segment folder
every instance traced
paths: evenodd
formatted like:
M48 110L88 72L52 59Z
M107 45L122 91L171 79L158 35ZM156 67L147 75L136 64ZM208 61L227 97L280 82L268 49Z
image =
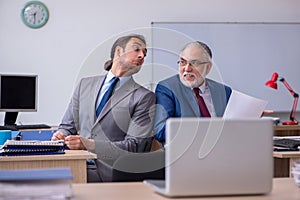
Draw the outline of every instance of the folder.
M70 168L44 168L42 169L34 169L12 170L0 170L0 199L72 199L73 195L71 179L72 181L73 177Z

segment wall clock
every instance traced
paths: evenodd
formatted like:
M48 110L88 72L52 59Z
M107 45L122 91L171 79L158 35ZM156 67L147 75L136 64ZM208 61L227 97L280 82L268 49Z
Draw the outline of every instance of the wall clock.
M49 18L49 13L48 9L45 4L39 1L31 1L27 3L26 3L22 9L21 13L21 17L24 24L29 27L32 28L40 28L44 26L47 22Z

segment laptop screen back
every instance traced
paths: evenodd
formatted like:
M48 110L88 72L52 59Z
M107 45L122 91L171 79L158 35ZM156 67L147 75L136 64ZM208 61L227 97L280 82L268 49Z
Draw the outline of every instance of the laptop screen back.
M165 148L166 154L166 186L165 193L169 196L188 196L211 195L261 194L270 192L272 188L273 168L273 125L271 120L255 119L233 119L211 118L172 118L167 120L166 131L166 144Z

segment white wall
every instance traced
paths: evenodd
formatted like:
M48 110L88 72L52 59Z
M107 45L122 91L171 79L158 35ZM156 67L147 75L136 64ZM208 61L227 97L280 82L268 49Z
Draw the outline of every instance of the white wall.
M17 121L24 123L47 123L51 125L57 125L60 121L68 103L77 80L81 77L98 72L103 73L102 65L108 58L111 45L114 39L125 32L135 32L144 34L147 38L151 45L151 22L169 21L223 22L300 22L300 0L225 0L221 1L215 0L187 0L183 1L165 0L138 1L134 0L112 0L108 1L94 0L42 0L48 7L51 16L45 27L35 30L27 27L21 22L20 13L23 5L30 0L0 0L0 73L14 73L37 74L39 78L39 102L38 113L20 113ZM148 59L141 74L136 77L137 81L147 87L151 69L151 59ZM4 115L0 112L0 125Z

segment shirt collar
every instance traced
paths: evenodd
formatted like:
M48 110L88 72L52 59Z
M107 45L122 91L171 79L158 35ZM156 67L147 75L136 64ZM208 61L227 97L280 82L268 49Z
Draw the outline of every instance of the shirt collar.
M107 74L105 81L105 83L107 83L114 77L116 76L111 72L111 69Z
M207 87L205 81L204 84L203 84L199 87L200 91L201 94L205 93L205 91Z
M131 77L132 76L128 76L124 77L119 77L119 83L117 83L121 85L119 86L121 86L128 81ZM105 83L107 83L114 77L116 76L110 71L112 70L109 70L106 77Z

